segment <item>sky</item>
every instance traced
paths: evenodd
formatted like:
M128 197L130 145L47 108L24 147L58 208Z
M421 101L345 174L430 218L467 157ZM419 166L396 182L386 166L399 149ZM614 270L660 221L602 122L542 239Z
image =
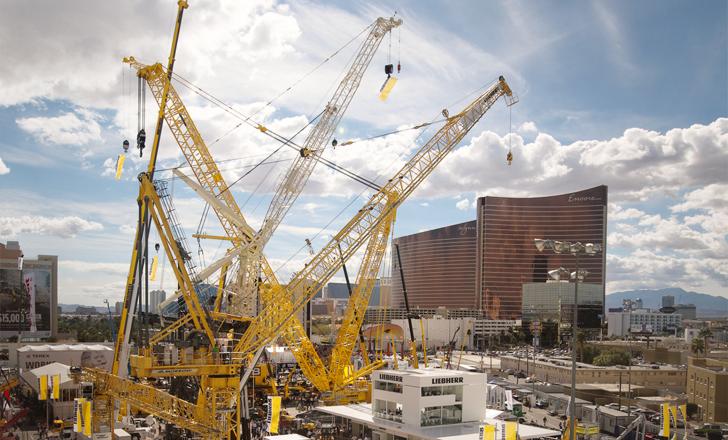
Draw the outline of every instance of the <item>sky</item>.
M364 29L380 15L401 17L405 23L382 41L334 138L360 141L325 151L327 159L382 184L438 129L403 130L438 118L443 108L455 113L503 74L520 100L513 108L498 102L398 211L395 237L474 219L477 196L546 196L608 184L607 293L636 288L678 287L728 297L728 7L725 1L707 0L698 9L690 1L478 1L326 2L254 0L244 2L192 0L184 16L175 68L177 74L242 114L289 137L307 125L324 107L362 41ZM0 242L19 240L27 258L42 254L59 255L59 303L100 304L122 300L136 222L137 178L149 160L131 149L120 181L112 172L124 138L133 141L140 126L153 133L158 105L147 92L141 126L138 122L137 78L122 58L131 54L143 63L166 62L176 13L175 1L102 2L87 0L24 2L4 1L0 18L0 164ZM229 183L246 174L232 190L250 224L259 228L275 188L297 152L282 148L261 165L257 165L281 146L178 81L173 82ZM372 194L370 189L320 164L265 251L280 279L286 280L309 259L305 238L318 250ZM220 233L217 219L211 214L202 225L204 203L168 170L185 162L166 125L161 138L157 178L166 179L198 268L224 254L223 242L191 240L193 232ZM402 64L399 80L386 103L377 99L387 62ZM172 273L166 266L153 288L175 289ZM504 160L509 148L515 156L511 167ZM306 129L295 140L302 143Z

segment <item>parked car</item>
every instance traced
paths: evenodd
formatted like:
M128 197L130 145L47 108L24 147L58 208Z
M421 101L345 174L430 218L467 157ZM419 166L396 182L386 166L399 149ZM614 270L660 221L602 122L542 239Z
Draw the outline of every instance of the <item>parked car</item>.
M546 408L548 407L548 403L546 401L542 400L536 400L535 405L538 408L542 408L540 409Z

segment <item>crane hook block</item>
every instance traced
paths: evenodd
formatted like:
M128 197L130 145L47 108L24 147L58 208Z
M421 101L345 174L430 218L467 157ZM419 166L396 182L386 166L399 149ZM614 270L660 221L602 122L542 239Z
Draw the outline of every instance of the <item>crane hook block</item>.
M335 139L333 139L332 142L332 147L336 147L338 145L338 141Z
M140 157L142 157L142 153L145 146L146 137L146 133L144 129L142 129L138 132L137 139L137 147L139 150Z
M379 99L384 102L388 97L390 93L397 81L397 78L393 76L388 76L380 90Z
M393 75L394 68L393 64L386 64L385 67L385 75L386 73L389 77L392 73Z
M506 157L508 165L510 166L512 163L513 159L513 155L511 151L510 150L507 154L507 157Z
M123 149L124 153L128 152L128 150L130 146L130 144L128 140L124 140L122 144Z

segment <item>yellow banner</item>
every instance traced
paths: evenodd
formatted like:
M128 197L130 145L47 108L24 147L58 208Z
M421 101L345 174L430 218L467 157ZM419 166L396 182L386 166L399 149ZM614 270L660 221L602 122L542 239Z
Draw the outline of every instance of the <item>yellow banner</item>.
M82 432L82 406L85 399L81 398L75 398L74 401L74 432Z
M484 440L495 440L495 428L497 428L493 425L487 425L485 426L484 435Z
M505 424L505 440L517 440L517 430L518 422L506 421Z
M281 396L268 396L268 432L272 434L277 434L278 432L280 415L281 405Z
M52 376L52 399L55 400L60 400L60 384L61 378L60 374L59 374Z
M48 399L48 376L46 375L41 375L39 378L39 400L43 401Z
M393 76L389 76L385 81L380 90L379 100L385 101L389 95L397 81L397 78Z
M125 160L125 156L124 154L120 154L117 159L116 170L115 177L118 181L121 177Z
M669 438L670 434L670 411L669 404L666 403L661 405L662 407L662 422L663 426L662 430L661 435Z
M154 281L156 280L156 276L158 264L158 256L154 256L151 265L149 280ZM158 313L158 311L154 310L149 312L151 313Z
M92 433L92 419L91 421L92 415L91 411L92 409L92 401L84 401L83 405L84 409L83 428L83 434L88 437L90 437Z

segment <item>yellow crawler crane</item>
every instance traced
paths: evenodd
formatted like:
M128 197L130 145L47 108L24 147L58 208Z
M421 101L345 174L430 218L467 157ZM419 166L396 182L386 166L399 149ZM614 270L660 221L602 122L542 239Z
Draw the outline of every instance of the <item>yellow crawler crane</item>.
M375 52L386 34L401 24L402 20L379 17L370 27L370 31L355 57L349 70L339 85L318 121L306 139L299 158L292 164L277 191L263 227L257 234L248 226L200 134L177 92L171 84L161 64L146 66L129 57L124 60L137 70L139 76L148 83L153 95L161 107L163 94L167 93L167 108L164 113L164 117L199 183L199 187L191 185L215 210L227 235L236 247L222 259L214 263L197 277L201 279L219 268L223 271L212 317L218 319L244 320L252 314L249 306L255 303L255 297L250 295L251 281L257 279L257 272L261 269L269 283L280 287L279 283L261 251L263 247L302 190L327 142L348 107ZM316 388L324 392L330 389L327 370L315 351L298 319L294 317L280 336L291 349L303 372ZM221 312L225 272L229 263L235 257L242 258L239 272L248 272L241 277L238 273L237 295L232 297L234 301L227 313ZM267 290L261 292L261 301L264 305L273 304L273 298L267 295ZM281 307L281 312L286 313L285 298L276 298L275 304ZM190 185L190 180L176 173ZM221 203L209 200L214 197Z
M139 220L130 269L112 373L108 376L89 374L96 386L94 430L105 420L108 429L113 423L114 401L143 410L197 433L206 438L240 438L242 434L240 417L245 405L241 391L265 344L282 335L293 316L338 269L341 261L346 261L359 248L368 242L369 278L376 275L377 261L381 262L381 254L396 208L454 147L500 96L510 97L509 104L515 102L507 85L503 79L459 114L449 119L445 125L418 153L342 230L329 245L322 249L288 286L282 288L271 271L263 270L262 294L269 298L261 314L253 320L231 355L226 360L201 348L173 365L160 365L154 362L153 347L180 329L192 327L210 347L215 345L215 335L210 325L212 314L200 305L194 287L194 280L185 266L185 259L153 179L161 129L166 116L171 87L169 83L183 10L188 4L180 0L174 39L166 72L167 80L161 87L160 109L148 172L140 174ZM147 255L146 242L152 223L156 227L175 272L186 310L176 322L148 340L143 349L129 361L131 325L141 290L141 281L146 270ZM191 376L200 383L195 402L177 398L165 391L145 385L144 378ZM225 217L231 226L250 233L242 217L229 209L216 197L210 197L211 203L221 217ZM365 304L360 295L369 295L371 290L361 287L359 296L353 296L352 304ZM136 380L126 378L128 362L132 364ZM292 347L299 347L303 337L295 334L288 336L298 342ZM352 313L354 321L363 319L363 313ZM356 328L357 324L346 322L346 329ZM341 255L333 253L334 246L341 247ZM366 286L365 269L359 277ZM205 164L203 168L215 166L213 161ZM345 333L356 338L356 330ZM301 282L312 279L312 285ZM177 417L189 419L186 424ZM242 367L247 371L239 377ZM202 188L201 194L210 194ZM217 269L225 267L224 261ZM203 279L202 272L196 279Z

